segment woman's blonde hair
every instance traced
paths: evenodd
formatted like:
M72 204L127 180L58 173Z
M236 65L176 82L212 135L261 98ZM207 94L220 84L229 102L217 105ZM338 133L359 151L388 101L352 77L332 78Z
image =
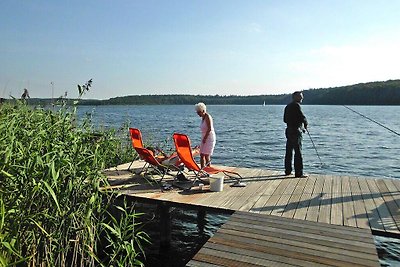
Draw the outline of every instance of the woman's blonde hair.
M200 103L195 104L195 108L196 112L204 112L202 111L206 112L206 105L204 103L200 102Z

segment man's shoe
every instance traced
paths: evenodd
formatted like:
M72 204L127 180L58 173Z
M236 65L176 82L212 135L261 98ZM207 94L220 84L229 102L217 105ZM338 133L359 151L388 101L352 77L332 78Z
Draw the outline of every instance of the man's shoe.
M309 176L307 175L302 174L304 175L295 176L295 178L306 178Z
M293 174L290 172L286 172L285 170L285 175L287 176Z

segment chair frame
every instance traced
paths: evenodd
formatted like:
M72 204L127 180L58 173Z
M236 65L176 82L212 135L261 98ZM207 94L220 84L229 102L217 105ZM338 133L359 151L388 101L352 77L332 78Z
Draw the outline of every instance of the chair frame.
M179 168L174 165L165 165L161 163L155 158L153 154L149 149L145 148L141 148L137 147L136 150L141 158L146 162L145 166L147 163L147 168L142 170L141 172L144 170L144 175L145 177L148 172L150 168L156 171L161 177L161 178L158 182L160 183L163 179L166 174L168 174L175 177L176 176L168 172L173 169L173 168L178 171L180 171Z

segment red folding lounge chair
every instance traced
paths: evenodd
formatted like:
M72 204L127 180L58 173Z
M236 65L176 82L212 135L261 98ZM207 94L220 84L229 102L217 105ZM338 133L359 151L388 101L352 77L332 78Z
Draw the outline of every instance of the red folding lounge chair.
M129 131L133 147L133 148L137 148L137 147L141 148L145 147L143 145L142 136L140 130L135 128L129 128Z
M131 139L133 148L135 149L138 154L140 154L137 152L137 148L141 148L145 147L143 145L142 136L140 130L135 128L129 128L130 137ZM133 159L133 160L129 166L127 170L129 171L131 166L136 159ZM146 167L147 163L146 163L142 170Z
M208 176L211 174L216 174L222 172L228 177L236 179L236 182L231 185L238 187L243 187L246 185L240 181L242 178L239 173L232 171L224 169L215 168L208 165L202 168L197 164L193 157L192 152L190 141L189 137L184 134L174 133L173 138L176 150L178 155L180 159L188 170L194 172L196 176L195 180L193 181L193 185L197 179L201 181L200 176Z
M144 148L141 131L139 129L135 128L129 128L129 131L132 143L133 148L135 149L138 154L140 159L142 159L142 158L138 150L138 148ZM160 162L163 161L167 159L167 157L158 158L157 156L153 156ZM146 163L143 167L141 172L145 170L147 166L147 161ZM133 159L133 160L129 166L128 169L129 170L131 166L136 159Z
M170 169L175 169L177 170L182 163L179 158L176 152L175 152L168 156L164 156L160 157L152 155L161 165L167 166L170 166ZM132 142L132 145L135 150L138 154L140 159L144 160L143 156L138 149L139 148L144 148L141 131L139 129L135 128L129 128L130 137ZM140 172L140 173L144 171L148 168L150 163L149 162L145 160L145 164ZM199 149L198 148L194 149L193 150L194 155L198 155L199 153ZM129 166L128 169L129 171L131 166L136 159L133 159L133 160Z

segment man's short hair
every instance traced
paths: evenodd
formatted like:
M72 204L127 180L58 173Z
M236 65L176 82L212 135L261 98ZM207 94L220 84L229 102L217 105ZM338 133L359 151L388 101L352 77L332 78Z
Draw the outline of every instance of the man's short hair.
M295 97L300 95L301 94L303 93L300 91L295 91L292 95L293 100Z

